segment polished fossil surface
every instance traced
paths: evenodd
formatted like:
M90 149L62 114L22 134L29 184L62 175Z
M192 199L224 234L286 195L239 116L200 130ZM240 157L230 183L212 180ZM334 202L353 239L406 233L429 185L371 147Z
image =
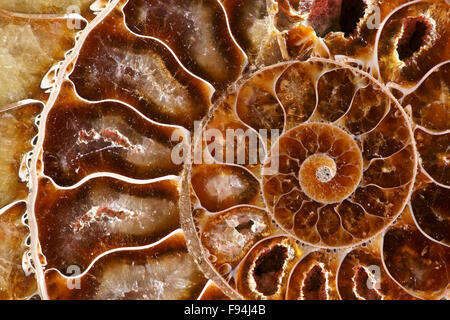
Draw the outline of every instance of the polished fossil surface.
M381 300L446 299L450 293L450 85L449 2L442 0L176 0L72 0L0 1L0 299L198 299Z

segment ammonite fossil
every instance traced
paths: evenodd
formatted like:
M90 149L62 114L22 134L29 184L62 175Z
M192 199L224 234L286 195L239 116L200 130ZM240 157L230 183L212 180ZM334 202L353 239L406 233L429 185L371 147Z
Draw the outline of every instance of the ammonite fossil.
M0 299L206 299L373 300L448 299L450 290L450 4L443 0L132 0L0 1L0 261Z

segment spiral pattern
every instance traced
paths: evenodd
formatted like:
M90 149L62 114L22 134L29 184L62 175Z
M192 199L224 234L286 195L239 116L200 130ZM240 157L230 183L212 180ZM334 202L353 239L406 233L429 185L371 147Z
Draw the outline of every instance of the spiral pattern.
M450 91L449 2L444 0L97 0L69 0L63 2L80 8L77 16L53 16L65 13L60 1L41 0L32 2L0 1L0 137L3 141L0 158L0 299L228 299L379 300L448 298L450 286ZM174 162L174 153L185 161Z
M193 226L187 229L199 241L192 246L195 253L208 259L202 268L229 296L253 299L355 299L363 300L435 298L444 296L449 284L449 273L443 269L435 274L426 272L448 266L448 209L445 204L449 194L446 162L449 146L446 136L448 113L447 55L445 45L436 34L444 34L443 26L448 24L448 18L437 17L444 3L409 3L399 1L388 4L373 3L353 6L356 22L344 22L338 16L350 8L345 0L335 15L328 1L302 2L278 1L278 11L273 17L290 59L286 62L262 62L259 56L249 55L260 70L252 72L231 88L218 101L203 125L204 136L198 141L212 162L193 165L189 181ZM238 145L221 143L212 148L208 132L226 132L237 128L247 129L246 134L236 139ZM378 32L370 29L370 11L376 6L381 9L382 27ZM436 52L441 54L432 64L423 57ZM256 149L265 155L252 162L251 154ZM309 14L307 23L297 24L305 11ZM308 23L319 38L308 37ZM235 162L239 153L245 154L243 163ZM279 135L271 136L269 131L275 129ZM235 156L224 159L226 151ZM263 146L255 149L255 140ZM258 215L265 211L265 219ZM236 33L239 40L243 33Z

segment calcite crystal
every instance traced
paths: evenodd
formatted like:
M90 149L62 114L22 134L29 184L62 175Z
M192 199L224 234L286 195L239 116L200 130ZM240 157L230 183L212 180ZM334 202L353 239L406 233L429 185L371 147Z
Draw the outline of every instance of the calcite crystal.
M446 299L450 294L450 43L450 3L444 0L96 0L0 1L0 299L138 299L387 300Z

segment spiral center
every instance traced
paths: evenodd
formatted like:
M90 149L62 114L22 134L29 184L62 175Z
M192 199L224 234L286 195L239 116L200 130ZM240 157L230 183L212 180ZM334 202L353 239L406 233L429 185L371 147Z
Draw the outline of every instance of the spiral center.
M273 158L278 154L281 166L279 170L279 175L293 174L297 175L298 185L305 196L316 202L327 204L337 203L348 197L357 187L361 179L363 170L363 163L361 151L354 139L345 131L335 126L322 123L310 123L300 125L283 135L280 139L281 143L277 146L278 150L269 156ZM270 176L265 178L269 180Z
M303 181L306 179L310 180L313 183L326 183L331 181L335 177L336 173L336 163L332 158L325 154L315 154L306 159L302 165L299 172L299 181Z
M334 175L331 168L327 166L321 166L323 167L319 167L316 171L316 177L319 181L324 182L329 182L334 176Z

